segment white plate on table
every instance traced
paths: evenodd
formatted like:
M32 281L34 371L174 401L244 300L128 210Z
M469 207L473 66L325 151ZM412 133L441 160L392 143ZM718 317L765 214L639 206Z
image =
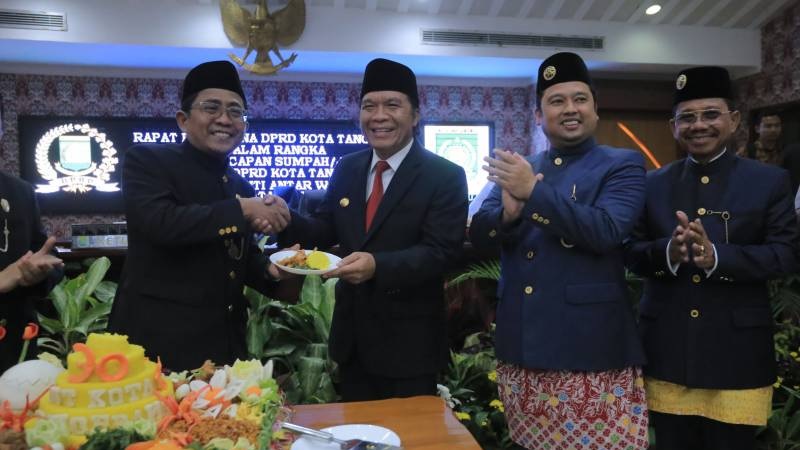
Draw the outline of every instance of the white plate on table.
M348 424L323 428L322 430L333 434L335 438L344 440L355 439L398 446L402 445L398 435L390 429L374 425L366 424ZM292 444L291 450L337 450L340 448L338 443L327 443L320 439L313 438L308 436L302 436Z
M326 252L323 252L327 257L329 261L329 266L324 269L303 269L285 266L280 264L279 262L296 254L297 250L284 250L273 253L270 257L270 261L284 271L295 274L306 275L320 275L332 271L337 267L337 263L342 259L337 256ZM314 250L303 250L308 255Z

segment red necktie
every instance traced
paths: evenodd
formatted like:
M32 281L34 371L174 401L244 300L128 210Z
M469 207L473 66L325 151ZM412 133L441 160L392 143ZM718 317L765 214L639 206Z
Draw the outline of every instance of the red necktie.
M382 179L382 173L386 170L390 168L389 164L384 160L380 160L376 163L375 170L375 174L373 182L372 190L368 199L366 209L366 230L369 230L374 217L383 196L384 191Z

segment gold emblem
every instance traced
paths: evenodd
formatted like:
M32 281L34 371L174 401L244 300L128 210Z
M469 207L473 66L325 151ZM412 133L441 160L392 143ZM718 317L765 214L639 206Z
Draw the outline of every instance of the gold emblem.
M350 202L349 198L345 197L340 199L339 203L341 207L346 207L348 206Z
M701 207L697 210L698 215L703 216L706 214L707 210L705 208Z
M708 184L710 182L710 178L707 176L702 176L700 180L702 184Z
M563 164L563 162L562 158L558 157L556 157L554 161L554 164L557 166L559 166Z
M306 17L306 9L304 0L289 0L285 7L273 13L269 12L266 0L259 0L254 14L239 5L236 0L220 0L220 6L224 31L229 39L234 45L247 48L242 59L230 52L229 57L243 68L253 73L263 75L273 74L293 63L297 56L294 52L288 59L284 59L279 50L278 45L287 46L297 42L304 30ZM269 55L270 51L274 53L281 63L274 65ZM254 50L256 54L254 63L250 64L245 61Z
M676 87L678 90L682 90L685 86L687 82L687 78L685 74L682 74L677 78L676 83Z
M0 207L2 207L2 210L7 213L10 211L10 205L7 199L3 198L1 199L0 200Z
M550 81L551 80L555 77L556 73L556 68L553 66L549 66L544 69L543 73L543 77L546 81Z

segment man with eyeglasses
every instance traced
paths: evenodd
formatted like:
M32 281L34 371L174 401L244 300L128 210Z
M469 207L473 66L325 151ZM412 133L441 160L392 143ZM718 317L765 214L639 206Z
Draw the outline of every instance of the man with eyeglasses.
M735 155L730 139L739 124L740 116L733 106L731 84L727 70L717 67L696 67L678 73L670 124L674 137L689 156L648 174L645 211L626 246L629 268L645 278L643 295L639 307L640 325L648 361L645 370L648 404L659 450L721 450L754 449L756 428L766 424L776 372L773 342L773 322L766 281L798 270L797 225L792 203L787 171Z
M187 137L182 144L143 144L134 146L125 153L122 183L128 227L128 253L109 322L109 330L128 335L133 343L143 345L150 357L160 357L166 368L182 370L200 367L207 358L221 365L246 357L245 338L247 315L243 284L267 292L280 275L253 243L253 232L281 231L290 221L287 205L279 198L260 199L254 196L254 189L228 165L228 154L241 143L247 127L245 98L235 66L225 60L200 64L188 73L183 84L180 110L176 114L176 121Z

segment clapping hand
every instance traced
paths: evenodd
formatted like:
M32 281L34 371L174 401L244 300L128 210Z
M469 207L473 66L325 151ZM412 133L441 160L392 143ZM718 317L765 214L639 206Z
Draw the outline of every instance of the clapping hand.
M688 263L689 259L688 246L689 238L687 234L689 229L689 223L688 216L682 211L676 211L677 224L672 234L668 249L670 263L674 265L682 263Z
M508 191L515 198L524 202L529 198L537 182L543 180L543 175L534 171L530 163L522 156L514 152L497 149L494 150L495 158L485 156L484 161L488 164L482 168L489 173L488 180L493 182L500 186L503 190Z
M716 262L712 243L708 237L700 219L699 218L688 224L688 233L689 241L692 242L691 247L693 256L692 260L697 267L705 270L709 270L713 268Z

